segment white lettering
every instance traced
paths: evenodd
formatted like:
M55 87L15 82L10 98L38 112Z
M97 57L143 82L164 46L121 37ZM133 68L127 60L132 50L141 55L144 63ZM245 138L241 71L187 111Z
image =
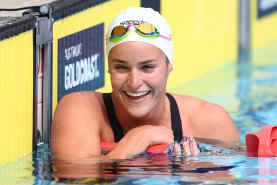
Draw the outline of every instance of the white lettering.
M92 58L88 58L89 64L90 64L89 68L90 80L93 80L94 78L94 72L95 74L94 67L94 63L93 56L90 57Z
M64 76L65 80L65 84L64 82L65 90L68 90L69 88L69 84L70 82L69 77L70 79L69 73L70 75L69 70L69 68L67 64L65 67L65 78Z
M82 43L80 43L76 45L65 49L65 56L66 60L70 60L72 58L82 55Z
M94 73L95 75L93 76L98 77L99 77L99 70L97 68L97 60L99 56L99 54L98 54L91 56L91 59L94 64L93 67L94 65Z
M69 81L70 79L69 85L69 89L72 88L73 84L72 82L71 84L72 80L72 76L74 76L73 65L74 64L69 64Z
M100 76L100 72L97 67L98 60L99 54L95 54L91 56L80 60L70 64L66 65L65 66L64 70L65 74L64 78L65 78L64 82L64 86L65 90L67 90L87 82L99 77Z

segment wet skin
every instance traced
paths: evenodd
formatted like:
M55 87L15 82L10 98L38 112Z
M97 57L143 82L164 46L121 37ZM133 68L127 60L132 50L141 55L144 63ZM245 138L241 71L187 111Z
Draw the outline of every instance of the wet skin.
M105 106L102 97L102 93L94 92L80 92L67 95L60 101L56 109L52 124L51 139L50 148L56 155L68 160L75 161L79 161L75 159L85 158L92 161L99 158L120 159L129 158L143 152L151 145L164 143L170 145L174 143L173 133L171 127L170 107L169 102L166 96L166 85L168 76L172 70L172 66L161 50L149 44L140 42L126 42L115 46L110 52L108 59L108 63L112 89L112 99L114 104L117 117L125 134L123 138L112 151L105 156L101 155L101 151L100 146L101 142L114 142L114 135L108 119ZM233 142L239 141L239 136L236 128L229 114L221 107L190 96L172 94L176 100L178 105L182 122L183 136L216 139L224 141ZM191 155L197 155L196 145L195 140L185 146L186 152Z

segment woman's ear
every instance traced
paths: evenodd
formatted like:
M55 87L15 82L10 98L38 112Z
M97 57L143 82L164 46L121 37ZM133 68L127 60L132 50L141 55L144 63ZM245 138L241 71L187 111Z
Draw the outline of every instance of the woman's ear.
M168 67L169 73L174 69L174 65L173 67L172 63L168 62Z
M167 77L168 77L170 73L174 68L174 66L168 61L167 60L168 64L167 73Z

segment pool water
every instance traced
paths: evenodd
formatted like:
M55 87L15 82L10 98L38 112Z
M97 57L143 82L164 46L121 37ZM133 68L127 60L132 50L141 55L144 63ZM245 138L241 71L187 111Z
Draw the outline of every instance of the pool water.
M46 144L38 146L38 151L23 158L16 162L7 164L0 168L0 184L114 184L158 184L156 185L181 184L277 184L277 158L267 158L247 157L245 150L245 134L255 132L261 129L263 125L277 125L277 44L272 44L252 54L251 62L243 61L227 64L217 71L211 73L209 78L204 78L195 82L195 86L204 87L198 91L197 96L211 102L219 104L227 109L235 123L241 136L242 144L232 148L223 148L216 146L200 143L201 151L201 155L188 157L181 156L177 156L171 153L161 154L141 154L133 159L117 161L104 161L86 165L72 164L58 159L53 156ZM224 71L224 74L234 73L234 77L224 81L223 85L218 82L222 79L217 77L218 71ZM206 88L211 86L213 89ZM219 87L215 84L221 84Z

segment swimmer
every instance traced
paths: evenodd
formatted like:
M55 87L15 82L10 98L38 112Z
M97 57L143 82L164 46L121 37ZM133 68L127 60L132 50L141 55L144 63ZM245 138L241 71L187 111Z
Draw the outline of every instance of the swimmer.
M56 108L52 124L50 147L55 154L70 159L93 158L123 159L132 157L145 151L149 146L157 144L166 144L170 145L182 141L185 155L198 155L199 151L194 137L220 140L228 142L239 142L239 134L229 114L222 107L191 96L181 95L166 92L167 79L173 68L173 43L171 39L171 30L165 18L155 11L149 8L134 7L122 11L114 18L109 27L106 36L106 52L108 59L108 66L112 88L112 93L88 92L78 92L69 94L63 97ZM106 155L101 155L101 142L118 142L115 148ZM180 147L177 143L173 149L180 151Z

